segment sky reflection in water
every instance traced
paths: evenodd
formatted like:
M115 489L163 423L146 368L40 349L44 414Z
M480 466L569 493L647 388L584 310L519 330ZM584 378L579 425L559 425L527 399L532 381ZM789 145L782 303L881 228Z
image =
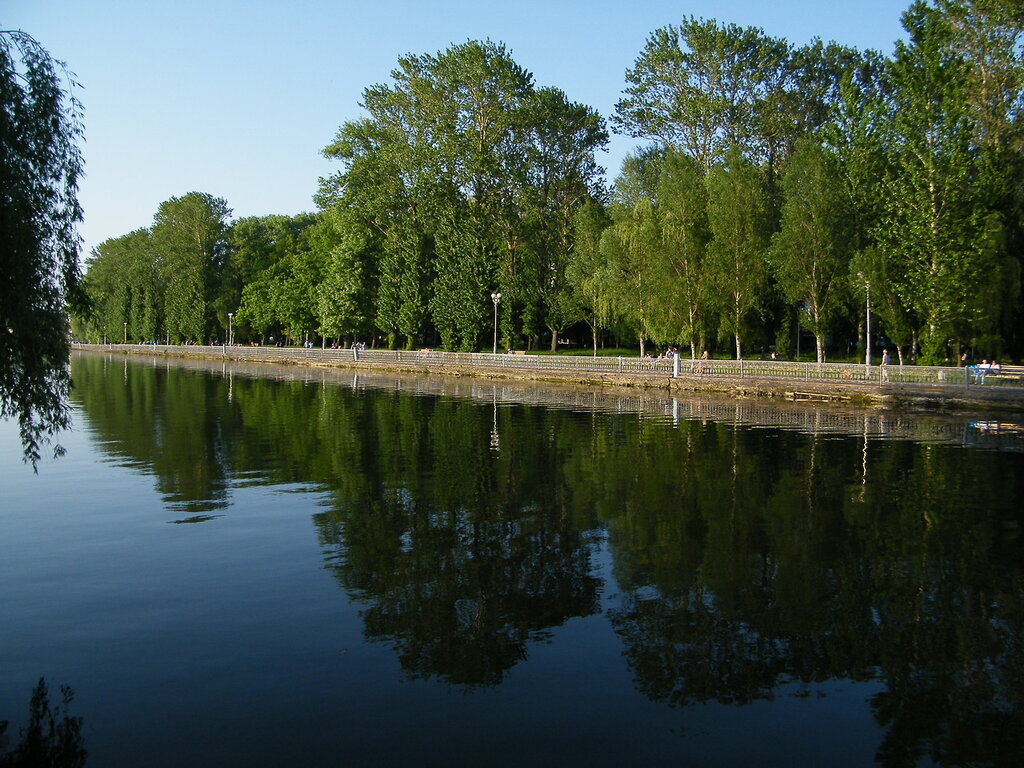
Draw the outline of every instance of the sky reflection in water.
M1024 656L1022 652L1022 440L1016 424L729 401L466 380L375 377L351 372L178 364L81 353L74 358L76 425L66 458L42 466L38 478L19 463L15 429L4 423L0 605L10 628L0 641L8 672L0 681L0 716L18 725L35 679L72 684L95 765L288 765L380 764L911 765L1009 764L1021 751Z

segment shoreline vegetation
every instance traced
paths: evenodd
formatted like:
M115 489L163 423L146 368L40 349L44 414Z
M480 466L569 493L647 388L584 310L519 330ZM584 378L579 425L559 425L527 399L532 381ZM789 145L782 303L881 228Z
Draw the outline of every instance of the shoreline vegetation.
M788 359L813 348L818 362L884 347L895 362L940 365L945 361L1023 360L1024 191L1024 16L1014 0L914 0L902 15L906 36L887 54L820 40L790 41L751 27L692 17L653 31L621 83L621 97L607 116L536 79L501 42L470 40L436 52L401 56L389 78L364 89L359 118L345 121L322 152L338 169L319 182L315 213L237 218L226 199L197 190L161 202L150 226L106 240L90 254L85 283L93 311L73 318L73 336L92 342L166 340L350 344L362 339L395 350L428 347L468 353L483 349L559 350L561 344L680 350L692 357L775 353ZM638 143L617 169L599 165L612 130Z
M629 358L630 365L620 372L562 368L540 363L552 357L539 355L475 355L467 353L432 353L428 356L411 352L384 358L343 350L239 346L75 344L72 350L93 353L112 353L153 358L170 357L216 361L220 360L318 368L346 368L383 372L402 372L487 379L503 379L582 386L668 390L672 392L715 393L739 399L764 399L826 403L875 409L1024 414L1024 378L1014 372L1017 383L1011 386L978 385L959 368L944 369L960 376L963 382L925 383L895 381L897 366L890 381L859 381L795 378L755 375L734 376L721 373L695 373L691 368L691 360L681 360L679 376L673 376L672 361ZM516 366L505 368L495 364L503 360L515 360ZM482 365L480 360L489 360L491 365Z

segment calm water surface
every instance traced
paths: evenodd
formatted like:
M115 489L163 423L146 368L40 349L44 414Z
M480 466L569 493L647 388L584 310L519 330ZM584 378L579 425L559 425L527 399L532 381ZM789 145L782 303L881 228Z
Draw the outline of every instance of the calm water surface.
M76 689L72 712L83 717L90 766L633 765L714 766L1019 765L1024 757L1024 431L1006 422L914 417L567 389L546 391L509 383L355 375L350 372L256 369L77 354L73 359L75 431L62 440L69 454L32 472L21 463L15 425L0 422L0 714L17 733L37 678Z

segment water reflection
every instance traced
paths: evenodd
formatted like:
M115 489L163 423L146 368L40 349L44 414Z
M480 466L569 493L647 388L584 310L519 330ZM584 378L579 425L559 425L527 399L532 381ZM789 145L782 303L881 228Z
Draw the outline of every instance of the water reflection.
M167 362L125 365L122 359L82 354L74 356L75 395L105 452L151 473L178 523L214 519L213 510L229 515L233 489L252 484L296 484L325 493L326 504L313 518L327 570L361 607L365 638L392 646L408 678L435 678L462 688L498 685L534 644L573 618L604 614L619 638L637 689L652 701L680 707L712 701L738 705L774 698L783 687L835 680L878 681L885 687L870 703L885 734L876 756L879 764L1010 765L1024 753L1024 626L1022 440L1019 425L964 417L921 416L704 398L684 401L659 395L419 377L387 377L341 371ZM595 562L609 552L615 586L600 577Z

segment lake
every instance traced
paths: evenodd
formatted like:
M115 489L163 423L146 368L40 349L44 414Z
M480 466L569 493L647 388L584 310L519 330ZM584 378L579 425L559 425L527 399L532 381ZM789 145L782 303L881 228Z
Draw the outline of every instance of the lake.
M36 680L73 687L91 766L567 766L1019 765L1024 744L1024 426L981 416L912 415L811 406L500 382L75 353L72 359L74 430L60 439L69 452L32 470L21 462L16 425L0 421L0 616L0 719L10 720L15 742Z

